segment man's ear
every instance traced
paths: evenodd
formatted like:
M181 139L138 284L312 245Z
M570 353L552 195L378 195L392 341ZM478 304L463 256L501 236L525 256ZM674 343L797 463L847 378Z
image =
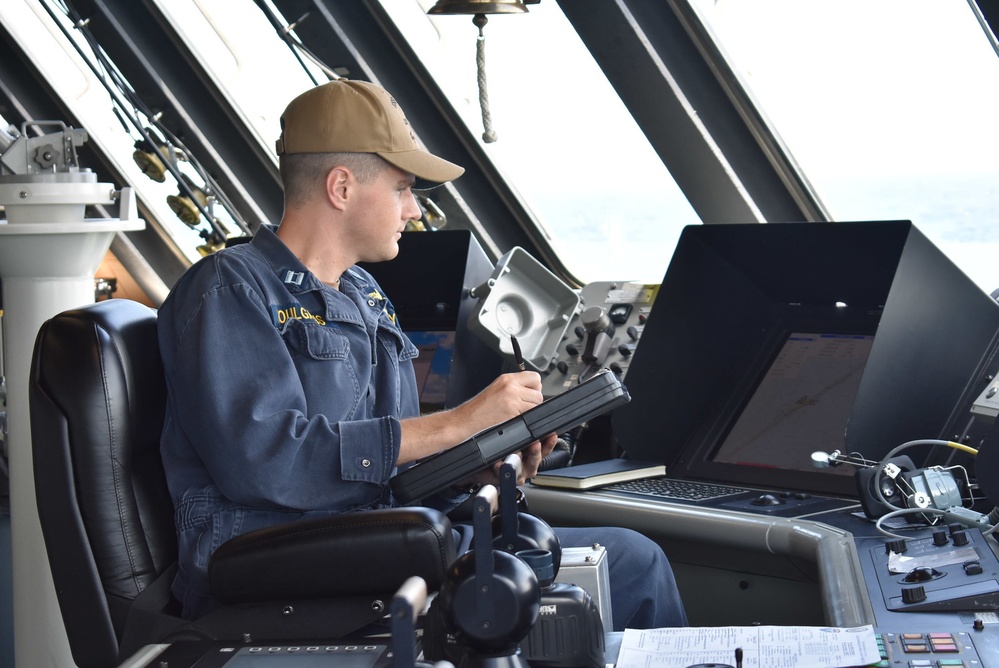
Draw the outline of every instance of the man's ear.
M348 198L349 191L355 181L350 171L346 167L338 166L329 171L326 178L326 193L327 199L334 208L341 209L345 206Z

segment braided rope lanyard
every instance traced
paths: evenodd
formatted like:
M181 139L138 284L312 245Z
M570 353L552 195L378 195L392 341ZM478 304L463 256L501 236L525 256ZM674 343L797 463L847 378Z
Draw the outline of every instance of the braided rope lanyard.
M483 14L476 14L473 18L473 24L479 28L479 33L477 38L476 47L477 78L479 94L479 100L484 131L482 136L483 142L490 143L497 141L497 133L493 130L488 100L485 65L485 40L483 29L489 19Z

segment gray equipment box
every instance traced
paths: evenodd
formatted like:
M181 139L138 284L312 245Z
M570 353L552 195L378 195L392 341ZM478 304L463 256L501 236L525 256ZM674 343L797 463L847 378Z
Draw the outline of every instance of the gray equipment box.
M579 586L588 593L597 605L605 631L613 631L613 625L609 579L609 571L606 548L596 544L591 547L567 548L562 549L561 565L554 581Z

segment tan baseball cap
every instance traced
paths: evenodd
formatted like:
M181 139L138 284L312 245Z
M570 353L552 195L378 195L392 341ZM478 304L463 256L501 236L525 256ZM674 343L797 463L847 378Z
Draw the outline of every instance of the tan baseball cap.
M364 81L340 79L312 88L291 101L281 116L282 133L276 144L277 154L348 152L375 153L393 165L417 177L416 189L431 188L456 178L465 171L462 167L431 154L419 146L403 111L394 98L381 87Z

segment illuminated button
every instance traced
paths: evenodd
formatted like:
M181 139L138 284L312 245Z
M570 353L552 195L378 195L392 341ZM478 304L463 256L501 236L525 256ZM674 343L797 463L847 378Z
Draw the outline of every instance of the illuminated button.
M924 668L933 666L933 662L929 660L911 660L908 665L912 668Z
M934 643L932 646L933 651L937 653L958 653L959 649L956 645L950 644L940 644Z
M931 646L934 652L949 653L957 653L959 650L955 641L952 635L943 633L928 634Z
M937 665L943 668L950 667L959 667L966 668L967 664L963 660L959 659L940 659L937 663Z
M929 653L930 651L929 646L925 644L921 644L913 643L912 644L904 643L903 648L906 653Z
M900 636L902 640L923 640L923 634L905 633Z

